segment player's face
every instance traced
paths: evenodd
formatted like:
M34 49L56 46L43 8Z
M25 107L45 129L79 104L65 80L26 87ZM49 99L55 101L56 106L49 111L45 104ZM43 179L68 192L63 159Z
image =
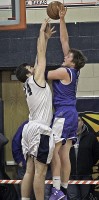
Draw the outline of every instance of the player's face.
M78 119L78 125L77 134L80 134L82 130L83 124L83 122L81 118L79 116Z
M26 70L27 68L31 75L32 74L33 76L34 71L34 67L32 67L28 65L27 67L26 65Z
M62 65L68 67L74 67L74 63L72 62L73 58L73 53L69 52L67 55L67 56L64 57L64 61Z

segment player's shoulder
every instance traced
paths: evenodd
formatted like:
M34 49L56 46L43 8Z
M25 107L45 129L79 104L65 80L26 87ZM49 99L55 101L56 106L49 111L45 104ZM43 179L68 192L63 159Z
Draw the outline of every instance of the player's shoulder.
M62 72L67 72L67 67L62 66L58 68L57 71Z

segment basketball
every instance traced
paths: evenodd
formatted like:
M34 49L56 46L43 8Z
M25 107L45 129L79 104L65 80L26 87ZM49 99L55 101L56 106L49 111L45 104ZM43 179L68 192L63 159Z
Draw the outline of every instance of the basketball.
M56 1L52 1L54 2L49 3L47 9L47 14L51 19L58 20L59 18L59 12L58 7L63 6L65 6L60 2Z

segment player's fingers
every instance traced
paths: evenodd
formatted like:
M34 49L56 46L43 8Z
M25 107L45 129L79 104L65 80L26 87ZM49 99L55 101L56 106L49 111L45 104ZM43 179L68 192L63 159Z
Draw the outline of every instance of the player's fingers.
M48 19L45 19L46 24L50 22L50 18L46 18Z
M52 31L52 34L56 33L56 29L55 31Z
M58 5L57 7L58 11L60 11L60 7Z
M54 25L51 29L52 32L55 28L55 27Z
M50 30L51 28L51 24L49 22L48 26Z

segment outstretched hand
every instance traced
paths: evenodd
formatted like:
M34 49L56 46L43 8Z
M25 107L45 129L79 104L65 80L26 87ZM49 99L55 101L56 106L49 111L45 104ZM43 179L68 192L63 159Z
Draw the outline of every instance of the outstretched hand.
M59 13L59 17L62 18L64 18L66 14L67 10L67 6L66 9L62 4L59 8L58 6Z
M41 26L40 31L40 32L44 32L45 34L45 39L47 40L56 32L55 29L54 25L51 29L51 25L49 23L50 19L48 18L46 19L45 19Z
M46 28L49 22L49 18L45 19L41 26L40 31L45 31Z
M45 30L45 38L48 40L55 32L56 34L55 27L54 25L51 29L51 25L48 23Z

